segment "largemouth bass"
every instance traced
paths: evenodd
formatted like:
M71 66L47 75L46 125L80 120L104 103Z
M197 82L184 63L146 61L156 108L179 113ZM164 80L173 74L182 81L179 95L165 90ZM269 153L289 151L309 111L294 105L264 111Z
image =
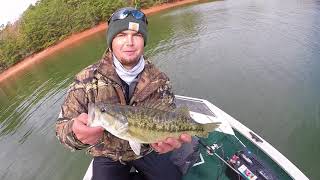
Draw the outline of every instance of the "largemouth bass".
M209 133L213 131L218 127L219 123L212 123L202 124L198 123L191 118L188 108L180 108L173 110L163 110L163 108L154 108L135 106L104 104L89 104L88 113L89 119L88 125L92 127L100 126L115 136L128 141L132 150L138 155L140 154L141 144L147 144L154 143L165 140L167 137L179 138L182 133L185 133L194 136L207 137Z

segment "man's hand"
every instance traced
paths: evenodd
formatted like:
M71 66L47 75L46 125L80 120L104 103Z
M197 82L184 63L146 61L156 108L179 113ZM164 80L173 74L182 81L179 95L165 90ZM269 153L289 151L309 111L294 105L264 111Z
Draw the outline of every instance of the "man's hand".
M182 134L179 139L172 138L168 138L164 141L162 141L155 143L151 144L152 148L154 148L155 151L161 154L164 153L166 153L172 151L172 150L180 148L183 143L190 143L191 141L192 140L190 135L186 134Z
M88 120L88 116L86 113L82 113L77 117L73 119L74 121L72 128L72 130L76 136L78 140L85 144L95 145L102 136L103 135L104 129L101 127L88 127L87 124Z

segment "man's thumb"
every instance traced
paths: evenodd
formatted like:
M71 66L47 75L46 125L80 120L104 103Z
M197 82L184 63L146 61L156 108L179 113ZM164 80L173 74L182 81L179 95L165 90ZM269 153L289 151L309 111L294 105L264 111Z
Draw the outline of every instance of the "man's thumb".
M81 121L82 123L87 124L88 120L88 114L84 113L80 114L77 118L77 120Z

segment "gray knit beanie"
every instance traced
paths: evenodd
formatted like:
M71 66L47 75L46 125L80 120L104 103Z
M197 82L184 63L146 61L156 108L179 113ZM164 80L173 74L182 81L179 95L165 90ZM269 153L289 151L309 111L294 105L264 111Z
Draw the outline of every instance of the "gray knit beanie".
M142 35L144 39L144 45L146 45L147 39L147 24L142 20L138 20L130 14L126 17L127 18L115 20L110 22L108 26L107 33L107 43L109 48L112 48L112 41L117 34L125 30L134 30L142 34ZM128 8L125 9L129 9L134 10L135 8L128 7L130 8ZM121 10L120 8L118 11Z

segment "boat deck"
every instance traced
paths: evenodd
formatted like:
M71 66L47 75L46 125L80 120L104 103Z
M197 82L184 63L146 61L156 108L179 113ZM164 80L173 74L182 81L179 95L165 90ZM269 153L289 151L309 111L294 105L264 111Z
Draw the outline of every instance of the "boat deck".
M251 151L259 159L263 160L266 165L276 174L278 179L292 179L283 169L253 143L235 129L232 128L233 134L229 133L225 133L220 131L215 131L210 134L208 138L204 139L200 139L208 145L215 145L220 146L215 151L220 157L227 161L232 157L232 155L241 150ZM226 174L227 167L230 171L231 170L223 161L216 156L210 153L203 147L201 150L201 157L198 163L194 164L196 165L190 169L188 173L184 178L184 180L194 180L199 179L203 180L222 179L231 179ZM178 107L184 106L188 107L190 111L210 116L215 117L221 116L221 112L215 110L208 106L208 104L200 99L192 99L185 97L177 96L176 103Z

